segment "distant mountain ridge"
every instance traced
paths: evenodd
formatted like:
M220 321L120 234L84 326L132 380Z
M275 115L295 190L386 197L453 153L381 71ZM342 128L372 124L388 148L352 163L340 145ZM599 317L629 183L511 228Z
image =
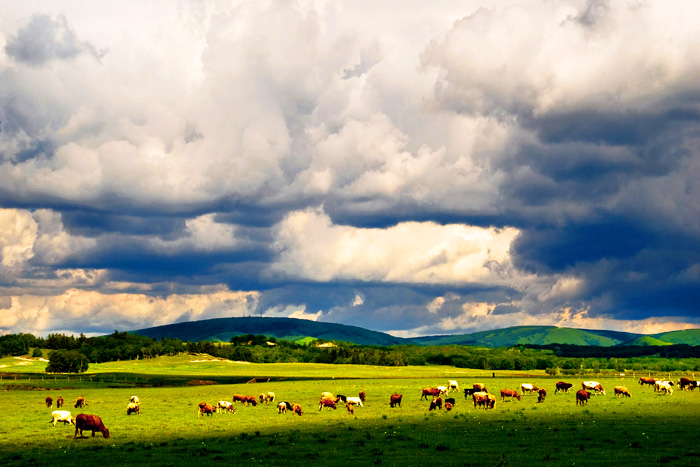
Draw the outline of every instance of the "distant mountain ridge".
M399 338L383 332L369 330L355 326L290 318L242 317L244 318L222 318L178 323L131 331L136 334L158 338L173 338L191 342L200 341L229 342L232 336L244 334L262 334L280 339L295 341L312 338L350 342L355 344L387 346L392 345L465 345L487 347L510 347L516 345L537 345L560 344L609 347L620 345L668 345L675 344L700 345L700 329L694 329L662 333L651 335L604 330L589 330L551 326L517 326L465 334L426 336L414 338Z

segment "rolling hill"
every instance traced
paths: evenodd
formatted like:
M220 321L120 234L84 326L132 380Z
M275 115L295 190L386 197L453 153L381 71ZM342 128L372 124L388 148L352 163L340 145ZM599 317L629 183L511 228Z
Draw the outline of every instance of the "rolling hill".
M429 336L413 338L399 338L385 333L347 325L288 318L244 317L246 318L223 318L179 323L131 331L136 334L158 338L175 338L184 341L200 341L229 342L232 336L244 334L261 334L291 341L319 339L342 341L365 345L461 345L488 347L509 347L522 344L532 344L537 345L560 344L609 347L620 345L660 346L674 344L700 345L700 329L695 329L647 335L605 330L589 330L550 326L518 326L466 334Z

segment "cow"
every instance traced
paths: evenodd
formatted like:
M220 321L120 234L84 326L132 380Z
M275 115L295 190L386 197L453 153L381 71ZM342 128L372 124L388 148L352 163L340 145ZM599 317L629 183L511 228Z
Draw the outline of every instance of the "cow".
M87 406L87 404L84 397L83 396L79 396L81 397L78 397L74 405L74 408L81 408L85 406Z
M474 392L473 397L474 408L483 406L485 410L486 409L493 408L495 407L496 397L486 392Z
M140 401L138 397L134 395L135 396L131 396L130 401L131 403L140 404Z
M459 386L457 382L457 381L452 380L448 380L448 386L449 392L454 391L452 390L459 392Z
M556 383L555 395L561 392L566 393L568 393L568 391L572 386L573 388L573 384L561 381Z
M247 399L247 396L242 395L238 394L234 394L232 397L232 401L233 403L240 402L245 403Z
M446 386L437 386L437 388L440 392L440 395L447 395L448 393L448 387Z
M524 383L522 384L521 385L521 394L524 395L527 391L529 395L533 392L537 392L539 389L538 387L532 384L528 383Z
M47 396L45 400L46 406L46 407L51 408L53 405L53 400L51 396Z
M260 403L268 403L269 401L269 400L266 394L262 393L260 393L258 397Z
M540 403L544 402L546 397L546 389L544 388L540 388L538 391L538 398L537 402Z
M586 381L582 382L582 389L590 391L595 391L597 396L601 394L605 396L605 392L600 383L595 381Z
M363 406L362 402L359 397L347 397L346 403L348 404L357 405L360 407L364 407Z
M667 394L672 395L673 391L672 386L673 386L673 382L667 381L657 381L655 384L655 390L659 392L659 395L663 390L664 394Z
M506 397L510 397L510 401L512 401L514 397L515 398L519 400L521 400L521 398L517 391L518 390L508 389L502 389L500 392L502 401L506 401L505 400Z
M198 404L198 414L197 416L198 418L203 415L212 416L216 411L216 407L210 404L205 402L202 402Z
M445 402L445 410L448 411L452 410L454 406L453 404L449 402Z
M130 402L127 407L126 413L127 415L131 415L131 413L134 413L138 415L140 412L140 405L136 403L132 402Z
M218 401L217 408L217 412L221 413L225 411L226 412L235 414L235 408L233 404L233 403L226 401Z
M453 408L455 406L456 402L454 398L447 398L443 401L446 403L448 403L452 404Z
M443 401L440 397L437 397L432 400L429 407L429 411L431 411L437 409L441 410Z
M57 408L61 408L63 406L64 400L62 397L63 396L59 396L56 401L56 404Z
M302 407L298 404L294 403L293 405L292 403L292 412L293 414L297 414L300 416L302 416Z
M99 416L95 415L81 414L76 415L75 424L75 433L74 438L77 438L78 432L79 430L81 439L86 438L82 435L84 430L91 431L94 438L96 430L102 433L104 438L109 438L110 436L109 430L105 427Z
M354 415L354 404L353 404L349 402L346 405L347 410L349 415Z
M485 384L483 383L474 383L473 386L474 392L488 392L488 391Z
M683 390L694 389L696 381L694 381L689 378L685 377L681 377L679 381L677 383L680 390Z
M273 392L269 392L268 391L267 396L269 402L274 402L275 398L275 393Z
M366 398L366 394L365 391L360 391L358 395L358 396L363 403L364 403Z
M587 391L584 389L577 391L576 396L576 403L577 407L580 403L581 406L586 405L590 397L591 393Z
M63 422L64 425L70 423L75 425L75 420L69 411L57 411L52 411L52 420L49 421L49 423L53 423L54 428L57 422Z
M393 408L397 406L401 406L402 395L400 394L392 394L390 398L390 407Z
M336 410L337 409L335 401L332 399L329 399L323 398L320 400L319 411L321 411L323 407L327 407L325 408L330 409Z
M288 402L284 401L277 403L278 414L282 413L286 413L289 409L290 412L292 410L292 406L293 405Z
M237 402L241 402L245 404L247 407L250 403L254 406L258 405L257 404L257 397L253 395L246 395L234 394L232 398L233 403Z
M343 395L337 395L334 400L335 400L336 404L340 403L341 401L344 405L347 401L347 396Z
M631 395L627 387L621 386L615 386L614 389L614 395L617 397L631 397Z
M656 379L655 378L647 377L640 377L639 383L641 387L642 386L646 385L653 386L655 385Z
M422 392L421 400L424 398L428 398L427 396L435 397L439 397L441 393L440 389L438 388L424 388L423 387Z
M478 391L472 388L466 388L463 390L465 399L466 399L471 396L476 392L478 392Z

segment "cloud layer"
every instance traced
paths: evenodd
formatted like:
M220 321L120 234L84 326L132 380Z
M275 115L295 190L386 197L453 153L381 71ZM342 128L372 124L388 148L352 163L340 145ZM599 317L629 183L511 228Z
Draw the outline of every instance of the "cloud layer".
M129 1L87 9L71 1L16 5L0 18L0 332L108 332L192 319L242 315L251 312L341 322L404 335L461 332L530 323L650 331L696 327L700 322L700 151L700 61L695 2L514 1L434 2L299 2L152 2L145 8Z

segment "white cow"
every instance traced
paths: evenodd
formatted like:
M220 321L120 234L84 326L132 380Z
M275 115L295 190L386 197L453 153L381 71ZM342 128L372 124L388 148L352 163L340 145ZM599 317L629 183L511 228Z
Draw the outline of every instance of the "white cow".
M354 405L359 405L360 407L364 407L363 406L361 399L358 397L347 397L346 400L346 406L347 404Z
M52 411L52 420L49 421L49 423L53 423L54 428L57 422L62 422L65 424L70 423L75 425L75 420L69 411Z
M267 397L269 401L270 402L274 402L275 397L275 393L273 392L269 392L267 393Z
M661 393L663 390L664 394L667 394L672 395L673 391L672 387L673 383L669 381L656 381L655 384L655 390Z
M591 391L595 391L597 395L600 394L605 395L605 392L600 383L595 381L586 381L582 383L582 386L585 391L586 390Z
M448 380L448 387L450 392L453 390L459 392L459 387L457 382L453 380Z

